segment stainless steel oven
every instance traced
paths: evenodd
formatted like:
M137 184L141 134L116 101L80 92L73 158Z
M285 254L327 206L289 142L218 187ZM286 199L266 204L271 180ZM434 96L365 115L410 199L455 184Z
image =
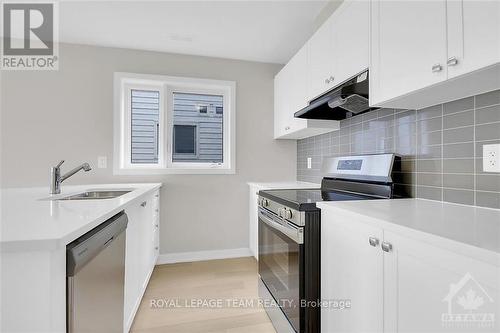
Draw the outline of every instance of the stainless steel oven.
M263 208L259 208L259 273L262 281L293 327L296 332L300 332L300 322L302 308L300 306L300 301L303 297L303 288L301 288L301 284L304 266L303 264L304 258L304 228L296 225Z
M324 178L319 189L279 189L259 191L259 272L260 276L259 293L261 298L275 301L279 306L265 308L278 333L321 333L320 323L321 319L321 298L320 235L321 211L315 206L318 201L370 200L403 197L402 188L396 185L394 180L398 180L401 163L400 158L392 154L371 155L336 157L324 158L323 163Z

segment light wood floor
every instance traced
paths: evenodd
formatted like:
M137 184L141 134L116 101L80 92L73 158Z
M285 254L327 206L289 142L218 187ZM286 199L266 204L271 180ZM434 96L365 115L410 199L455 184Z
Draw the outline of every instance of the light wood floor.
M276 333L263 308L257 306L251 307L225 307L220 308L198 307L185 307L186 301L203 299L216 300L223 300L223 305L229 300L235 299L258 300L257 280L258 282L257 263L254 258L237 258L189 263L162 265L155 268L130 332L141 333L177 332L188 333L206 332L211 333L219 332L234 333ZM160 299L170 300L170 306L155 308L151 304L152 300L158 305L162 305ZM183 307L172 307L174 300L180 300L176 303Z

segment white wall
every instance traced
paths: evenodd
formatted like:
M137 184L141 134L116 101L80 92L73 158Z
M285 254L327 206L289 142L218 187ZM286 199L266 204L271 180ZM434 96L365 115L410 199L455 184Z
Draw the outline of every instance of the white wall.
M87 160L95 168L91 172L78 174L63 184L130 182L163 182L161 232L161 253L171 253L239 248L248 247L248 194L247 181L272 181L293 180L296 176L296 141L273 141L273 78L281 66L270 64L132 50L72 45L61 45L59 71L42 72L34 71L3 72L1 90L1 181L3 187L48 186L49 167L56 164L60 159L66 159L65 170ZM113 75L114 71L196 77L236 81L237 115L237 169L235 175L112 176L112 155ZM97 169L97 156L108 156L108 169Z

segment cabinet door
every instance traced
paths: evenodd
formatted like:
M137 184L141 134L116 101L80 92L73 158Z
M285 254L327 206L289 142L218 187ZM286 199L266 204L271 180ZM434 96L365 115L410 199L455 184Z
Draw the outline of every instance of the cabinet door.
M151 245L152 243L151 266L150 264L151 269L156 265L157 259L159 255L159 244L160 212L160 195L158 190L153 197L153 211L152 232Z
M255 186L250 185L249 188L249 242L250 250L256 260L258 260L258 215L257 211L258 207L258 195L256 194L259 189Z
M303 47L275 77L275 138L285 136L307 127L307 120L295 118L293 114L308 105L307 92L307 48Z
M303 46L286 66L288 84L287 85L286 97L288 100L288 106L289 108L286 114L286 124L290 129L284 131L289 132L305 127L307 122L305 119L294 118L294 113L307 106L308 105L307 86L307 47Z
M154 253L154 247L153 240L154 232L153 228L154 224L153 213L154 208L152 196L148 196L141 201L140 206L141 214L139 224L140 222L140 238L139 255L140 259L139 263L140 281L140 287L141 293L146 287L148 282L149 274L152 268L151 264Z
M137 204L133 204L125 210L128 217L128 223L126 231L125 271L124 292L124 326L126 330L129 328L132 323L135 312L135 308L140 292L140 273L138 268L140 265L140 238L137 236L140 235L140 226L141 212L140 208Z
M286 81L286 73L283 68L274 78L274 138L279 138L285 134L286 113L287 105L286 106L287 100L285 99Z
M334 15L331 26L333 38L334 58L334 86L367 69L369 62L369 31L370 5L369 1L356 1L350 0L344 2Z
M332 37L331 28L331 17L318 30L307 43L308 55L307 76L308 94L309 100L312 100L322 94L334 85L332 78L334 74L333 67Z
M447 76L446 59L447 55L446 22L446 0L436 0L434 1L373 1L371 9L371 28L372 32L371 43L371 104L392 99L445 80Z
M370 237L380 241L382 237L382 230L353 220L352 216L343 216L342 211L322 209L321 216L321 291L323 300L348 300L352 303L349 309L337 309L331 306L323 307L321 311L321 332L381 332L383 327L383 254L379 245L372 246L369 242Z
M498 303L500 299L500 271L498 267L421 242L397 235L386 231L384 235L384 240L392 245L392 250L384 255L384 291L384 332L442 332L463 331L467 332L492 331L498 332L498 321L495 327L482 327L477 325L487 324L486 321L473 323L466 329L460 330L467 323L448 320L456 315L494 314L497 319L500 314Z
M451 78L466 73L500 62L500 1L479 1L463 0L461 1L447 1L448 21L448 77Z

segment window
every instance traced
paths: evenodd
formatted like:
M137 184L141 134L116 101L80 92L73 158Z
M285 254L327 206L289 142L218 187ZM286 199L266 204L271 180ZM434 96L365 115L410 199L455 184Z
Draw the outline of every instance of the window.
M224 95L206 94L195 94L191 93L173 92L173 113L174 133L173 131L174 152L173 161L215 163L223 163L223 117L214 118L216 105L223 105ZM192 146L197 153L193 152L190 156L182 156L176 152L178 140L186 141L186 144L191 144L193 136L195 138ZM190 136L180 137L177 136L177 126L184 127L182 135L189 131ZM206 115L200 115L193 111L199 110L199 105L204 105L206 111ZM190 124L192 128L185 128L189 126Z
M208 112L208 106L206 105L197 105L198 112L201 114L207 114Z
M234 82L213 80L121 73L115 73L115 80L114 174L135 174L188 173L198 174L207 173L234 173L235 158L235 117Z
M136 164L140 163L145 164L158 163L158 141L159 119L159 91L149 90L139 90L131 89L131 163Z
M186 125L174 124L173 131L173 145L174 149L173 160L176 161L180 161L197 160L197 125Z

